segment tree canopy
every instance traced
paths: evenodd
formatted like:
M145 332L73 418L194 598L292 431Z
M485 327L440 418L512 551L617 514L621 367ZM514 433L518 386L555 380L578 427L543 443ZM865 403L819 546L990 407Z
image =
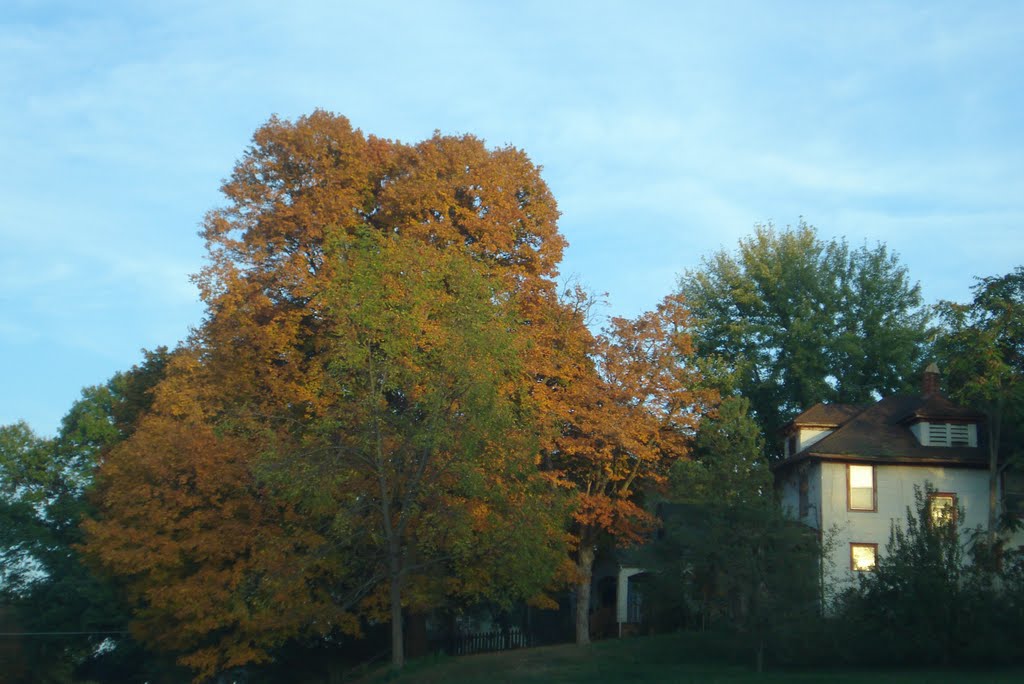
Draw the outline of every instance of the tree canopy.
M422 610L456 598L539 598L566 558L562 494L536 467L537 443L547 435L543 405L535 395L551 355L535 342L560 305L553 280L564 243L556 228L557 209L536 167L513 147L490 150L472 136L440 136L412 146L362 135L343 118L320 111L291 123L273 119L255 133L253 143L223 188L229 204L208 214L203 229L211 261L196 278L207 307L206 320L176 357L136 433L112 451L100 470L99 515L87 525L91 556L126 582L138 606L133 629L150 644L175 652L202 677L231 667L268 658L271 650L299 634L358 635L364 620L391 620L393 665L402 666L402 610Z
M749 413L750 406L747 398L732 396L724 399L714 417L703 422L697 434L691 459L675 463L671 471L670 488L672 501L733 506L772 503L774 498L773 480L766 456L765 445L758 426Z
M941 361L949 395L963 403L985 411L987 418L990 480L989 531L994 534L999 516L997 497L1001 470L1020 458L1020 438L1024 429L1024 266L1006 275L980 278L973 289L973 300L966 304L943 301L936 308L940 322L935 352Z
M679 280L679 291L693 313L695 343L698 356L721 359L730 374L727 385L748 400L771 448L778 429L800 411L818 402L864 403L876 396L897 392L912 385L926 352L928 312L922 305L919 286L909 280L905 266L882 244L852 248L843 240L821 240L813 227L801 221L795 228L777 229L773 224L757 225L752 237L741 239L736 252L720 251L703 260L700 268L686 271Z

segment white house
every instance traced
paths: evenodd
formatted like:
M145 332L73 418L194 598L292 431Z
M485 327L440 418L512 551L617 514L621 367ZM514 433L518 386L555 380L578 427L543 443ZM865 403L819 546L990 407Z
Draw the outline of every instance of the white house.
M951 402L939 390L938 370L933 363L925 372L921 396L892 396L866 406L815 404L784 427L785 455L773 468L783 505L793 517L822 533L827 543L823 566L827 588L835 590L854 580L858 572L872 571L889 538L891 521L905 521L907 507L915 508L915 486L923 491L927 482L935 489L930 498L930 514L938 519L962 511L966 530L987 525L989 480L987 450L981 442L984 415Z

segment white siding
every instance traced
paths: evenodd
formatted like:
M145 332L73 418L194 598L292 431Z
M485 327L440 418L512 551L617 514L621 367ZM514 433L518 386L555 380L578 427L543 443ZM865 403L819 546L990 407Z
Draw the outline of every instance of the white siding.
M788 517L795 519L799 519L799 476L796 468L787 468L784 477L775 476L778 478L780 502L782 509Z
M797 450L798 452L818 442L833 432L833 429L805 428L801 428L798 432L798 441Z
M919 444L927 446L927 438L928 422L918 422L911 425L910 429L912 433L916 438Z
M821 529L821 464L813 461L806 461L798 468L788 468L785 477L780 479L780 500L783 511L791 518L816 529ZM808 480L808 509L806 515L800 517L800 505L799 486L801 469L806 473Z
M876 465L877 512L847 511L847 482L846 463L821 463L820 470L822 528L825 532L825 543L831 547L830 558L826 558L825 573L832 578L825 583L840 591L845 584L855 580L856 573L850 570L850 542L877 543L879 558L885 555L885 545L888 541L891 521L905 522L907 507L915 507L914 486L924 489L926 481L937 491L956 493L958 506L964 510L964 522L967 529L987 524L988 475L986 470L915 466Z

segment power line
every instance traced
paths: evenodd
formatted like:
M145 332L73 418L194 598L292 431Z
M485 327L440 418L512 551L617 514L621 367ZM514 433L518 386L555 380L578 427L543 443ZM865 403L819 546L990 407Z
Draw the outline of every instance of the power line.
M0 637L65 637L89 635L93 635L97 636L105 634L129 634L125 631L119 632L0 632Z

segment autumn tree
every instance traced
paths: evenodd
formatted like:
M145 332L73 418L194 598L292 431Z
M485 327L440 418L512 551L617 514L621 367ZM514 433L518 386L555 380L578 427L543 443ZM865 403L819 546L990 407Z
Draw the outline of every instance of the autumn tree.
M229 203L209 213L203 226L210 264L196 277L208 314L157 390L155 404L132 438L111 452L101 471L100 515L89 526L89 550L102 566L126 580L139 606L134 628L147 642L179 653L201 676L268 657L273 648L298 634L359 634L359 617L390 619L393 629L393 664L402 666L401 607L424 608L449 595L510 597L538 592L564 538L550 527L560 508L553 489L538 480L529 446L543 430L534 423L541 410L530 392L542 354L522 346L554 301L556 268L564 242L556 229L557 209L536 167L516 148L489 149L473 136L441 136L411 146L364 135L341 117L319 111L294 123L273 119L255 133L252 145L222 188Z
M862 403L877 394L889 394L911 386L923 358L927 336L928 312L922 307L919 286L909 280L905 266L882 244L852 248L843 240L821 240L813 227L801 221L797 227L780 230L771 224L756 226L753 236L741 239L736 252L721 251L703 260L701 268L685 271L679 282L679 291L693 311L695 348L700 356L721 358L733 372L737 393L747 397L767 439L773 440L778 429L801 410L817 402Z
M1019 267L1005 276L980 278L973 289L973 300L966 304L943 301L936 307L941 326L936 345L936 353L941 361L948 391L956 400L984 411L988 433L989 467L989 507L988 524L989 542L993 541L999 517L999 480L1004 469L1019 459L1019 439L1024 428L1024 267Z
M572 529L577 541L576 640L579 645L589 643L589 610L592 570L598 545L608 540L623 547L642 542L658 523L652 514L642 506L642 493L663 486L671 464L688 454L696 423L715 404L717 393L702 386L700 373L690 361L694 350L688 332L687 310L679 297L667 297L655 310L632 320L614 318L606 332L590 339L581 324L585 307L575 306L576 324L564 327L565 338L551 347L577 362L564 364L555 383L548 378L545 387L555 390L547 395L546 407L560 420L559 429L547 450L546 459L562 480L573 489L576 500Z

